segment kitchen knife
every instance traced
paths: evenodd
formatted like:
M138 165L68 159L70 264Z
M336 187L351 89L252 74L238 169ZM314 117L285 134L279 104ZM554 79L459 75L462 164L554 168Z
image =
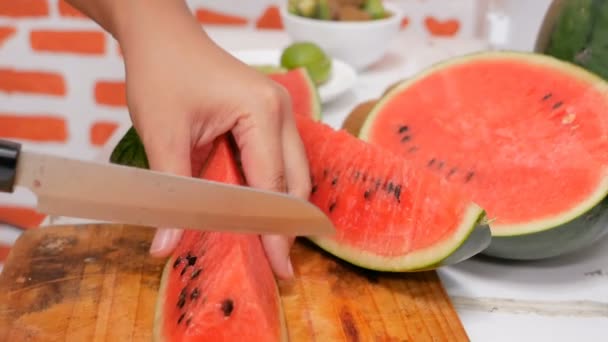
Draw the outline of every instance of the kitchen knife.
M308 235L320 235L331 234L335 231L332 223L320 209L307 201L285 194L188 177L177 176L144 169L107 163L84 161L24 150L20 143L0 139L0 192L12 193L17 185L29 188L37 197L37 210L45 214L77 217L132 225L265 234Z

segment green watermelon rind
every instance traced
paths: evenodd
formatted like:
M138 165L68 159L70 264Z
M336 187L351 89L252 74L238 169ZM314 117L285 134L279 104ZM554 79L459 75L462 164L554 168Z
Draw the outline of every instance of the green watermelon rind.
M415 272L434 268L450 256L462 246L471 234L479 225L483 224L485 213L478 205L472 203L465 208L462 221L450 238L434 244L429 247L411 252L401 256L397 255L383 256L361 250L339 242L331 238L320 236L309 236L306 238L322 249L331 254L356 266L377 271L388 272Z
M517 225L493 225L490 218L490 226L492 233L491 245L481 253L486 255L508 259L521 260L533 260L553 257L573 252L589 246L608 234L608 229L600 225L608 220L608 169L606 174L598 184L597 190L570 210L550 218L544 218ZM570 62L564 61L552 56L529 52L519 51L484 51L466 54L439 62L429 67L410 78L403 81L382 97L372 109L363 124L358 137L363 140L369 142L369 133L375 118L384 104L397 94L419 80L446 67L477 60L514 58L514 60L552 66L580 80L586 81L594 88L608 97L608 84L598 75Z
M304 69L300 67L299 72L303 73L308 85L311 94L313 95L311 99L311 108L313 108L313 114L312 118L317 121L320 121L322 118L322 108L320 95L318 89L309 73Z
M164 325L163 313L165 312L164 307L165 292L167 292L168 278L172 270L171 264L175 258L170 257L163 268L161 276L161 279L155 306L154 318L153 322L152 341L155 342L165 342Z
M608 197L606 197L597 204L577 218L549 229L535 233L519 235L511 235L493 236L491 245L482 253L489 256L506 259L523 260L532 260L550 258L579 251L593 244L608 235Z

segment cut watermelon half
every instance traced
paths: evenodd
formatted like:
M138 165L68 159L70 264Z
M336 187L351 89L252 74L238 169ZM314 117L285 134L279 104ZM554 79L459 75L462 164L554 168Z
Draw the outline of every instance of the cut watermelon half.
M300 116L297 121L300 134L304 143L311 171L312 190L309 200L323 211L333 221L337 234L327 237L317 236L308 238L323 249L336 256L353 264L370 269L396 272L420 270L437 265L460 247L483 218L483 210L461 191L428 170L410 167L399 157L362 141L343 130L337 131L326 125Z
M287 332L280 298L274 275L258 235L185 230L179 244L167 262L163 271L156 309L153 336L154 341L288 341ZM236 163L228 137L222 136L216 140L211 153L202 167L198 165L192 170L202 170L201 178L233 184L244 184L244 179ZM137 167L147 167L144 149L135 131L132 127L115 149L112 162ZM242 327L256 327L247 329Z
M402 156L403 162L427 169L464 188L480 206L486 210L493 236L491 246L483 253L510 259L535 259L559 255L583 248L606 234L608 181L608 85L598 77L574 65L543 55L519 52L483 52L451 59L436 65L403 82L383 97L371 111L360 132L361 139Z
M295 69L284 71L277 70L267 73L267 76L285 88L291 97L293 114L297 115L302 115L307 116L317 121L321 119L321 103L317 88L305 68L295 68Z

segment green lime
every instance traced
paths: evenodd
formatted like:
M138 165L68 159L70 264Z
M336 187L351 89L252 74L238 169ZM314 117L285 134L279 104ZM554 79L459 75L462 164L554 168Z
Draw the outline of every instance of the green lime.
M306 68L309 74L317 86L318 85L325 83L330 77L332 65L331 63L331 59L317 44L310 42L296 42L288 46L283 52L281 56L280 63L282 67L290 70L295 68L302 67Z
M251 65L252 67L265 74L279 73L281 72L288 71L284 68L276 65L269 64L267 64L262 65Z

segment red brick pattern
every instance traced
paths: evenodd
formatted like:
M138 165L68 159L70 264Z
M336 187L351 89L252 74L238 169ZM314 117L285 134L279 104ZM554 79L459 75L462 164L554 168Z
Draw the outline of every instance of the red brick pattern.
M91 144L95 146L103 146L116 130L119 127L117 123L112 121L100 121L94 123L90 128L90 136Z
M437 36L453 36L458 33L460 26L460 22L456 19L439 20L436 18L431 16L425 18L425 25L428 30L432 35Z
M38 212L34 209L28 207L14 206L0 206L0 221L8 223L26 229L35 228L39 226L46 216Z
M56 116L40 114L40 115L22 114L18 115L9 113L4 113L0 112L0 138L27 140L39 142L64 142L68 141L67 122L65 118Z
M125 106L127 102L126 99L126 87L124 81L107 81L103 80L105 81L100 81L95 84L95 99L97 103L101 105L116 106Z
M60 74L41 71L7 69L5 68L0 68L0 91L11 93L15 92L20 93L25 93L46 95L61 96L65 95L66 89L64 79Z
M64 17L81 18L88 18L82 13L76 9L64 0L59 0L58 3L58 10L60 15Z
M202 24L207 25L218 25L241 26L248 24L248 19L243 17L220 12L205 8L202 8L195 11L196 16L198 21Z
M283 29L282 19L279 12L279 8L275 5L268 6L266 9L258 19L256 22L256 28L261 29Z
M16 18L37 17L45 17L49 15L49 3L45 0L0 0L0 17L4 16Z
M0 47L7 41L15 34L16 30L14 27L4 26L0 26Z
M44 30L35 30L30 33L30 40L32 49L36 51L45 52L65 53L88 54L100 55L104 53L106 44L104 32L98 31Z

